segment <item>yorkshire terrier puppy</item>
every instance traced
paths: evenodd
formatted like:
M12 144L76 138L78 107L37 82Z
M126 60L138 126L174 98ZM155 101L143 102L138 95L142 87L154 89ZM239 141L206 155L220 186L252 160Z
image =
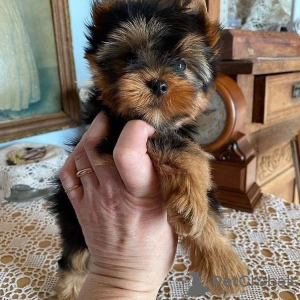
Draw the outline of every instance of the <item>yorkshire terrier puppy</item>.
M135 119L141 119L149 123L156 129L156 134L147 142L148 151L160 180L164 204L168 212L168 218L178 234L183 237L183 246L190 251L191 266L189 270L198 272L202 283L210 288L212 294L234 294L241 290L240 286L212 285L212 276L219 276L223 279L246 276L248 271L230 246L220 228L218 205L211 195L212 184L210 174L209 157L193 139L195 119L205 108L214 89L220 32L219 24L209 20L204 0L106 0L94 2L92 12L92 24L88 27L89 31L86 57L93 75L93 87L85 107L83 118L88 125L100 111L104 111L111 120L110 136L101 142L97 148L99 158L111 156L117 140L126 122ZM60 183L58 189L51 199L51 210L57 218L61 232L63 251L59 264L60 268L60 277L53 299L76 299L87 272L89 256L82 232L71 204Z

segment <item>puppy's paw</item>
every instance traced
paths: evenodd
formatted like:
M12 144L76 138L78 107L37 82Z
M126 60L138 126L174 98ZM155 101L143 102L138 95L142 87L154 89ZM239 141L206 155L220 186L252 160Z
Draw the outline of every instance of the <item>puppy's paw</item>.
M209 286L210 292L214 295L220 295L229 296L234 295L236 296L245 289L247 282L246 276L248 275L248 270L244 264L233 250L228 246L220 250L215 252L217 253L211 255L211 259L209 263L210 264L208 272L211 274L210 278L207 278L202 269L198 269L199 274L201 274L200 278L204 276L205 281L205 285Z
M199 273L200 280L202 284L209 287L212 294L219 295L235 295L241 292L246 285L248 270L231 246L227 240L220 231L218 225L212 216L209 216L206 224L203 229L201 236L195 238L191 237L184 237L182 241L183 247L190 252L190 258L191 262L190 271L194 271Z

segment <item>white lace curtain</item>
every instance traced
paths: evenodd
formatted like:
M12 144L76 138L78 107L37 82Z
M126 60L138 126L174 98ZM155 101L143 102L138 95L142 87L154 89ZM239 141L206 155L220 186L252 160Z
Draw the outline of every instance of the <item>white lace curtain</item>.
M279 31L281 27L285 26L286 27L290 20L291 16L292 4L292 0L222 0L222 5L227 6L226 1L228 4L228 19L242 19L242 29L247 30L268 30Z

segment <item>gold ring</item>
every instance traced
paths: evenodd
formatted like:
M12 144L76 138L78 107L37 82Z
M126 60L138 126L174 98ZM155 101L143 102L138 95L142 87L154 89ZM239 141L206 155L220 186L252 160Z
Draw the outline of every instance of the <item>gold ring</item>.
M76 177L80 177L82 176L93 172L94 170L90 167L79 171L78 171L76 175L78 176Z
M74 186L70 188L65 190L65 193L68 193L76 189L81 186L81 184L78 184L74 185Z

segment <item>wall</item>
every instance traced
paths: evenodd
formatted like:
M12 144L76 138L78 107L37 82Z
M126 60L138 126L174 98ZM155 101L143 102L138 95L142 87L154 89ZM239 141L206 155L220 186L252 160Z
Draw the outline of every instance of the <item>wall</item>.
M85 24L89 23L90 17L90 6L91 0L69 0L69 4L71 23L72 36L74 57L75 63L77 82L78 87L81 87L85 85L86 81L90 78L90 74L85 61L84 56L84 47L86 44L86 40L84 35L85 29Z
M71 23L72 36L75 67L76 71L77 85L79 88L85 86L87 81L90 79L90 74L86 65L84 57L85 35L84 37L85 28L85 24L89 21L90 13L90 2L93 0L69 0L69 4ZM49 143L57 145L63 145L69 137L76 136L80 131L79 127L70 129L52 132L23 139L12 141L5 143L0 143L0 148L10 145L14 143L24 142L43 143Z

